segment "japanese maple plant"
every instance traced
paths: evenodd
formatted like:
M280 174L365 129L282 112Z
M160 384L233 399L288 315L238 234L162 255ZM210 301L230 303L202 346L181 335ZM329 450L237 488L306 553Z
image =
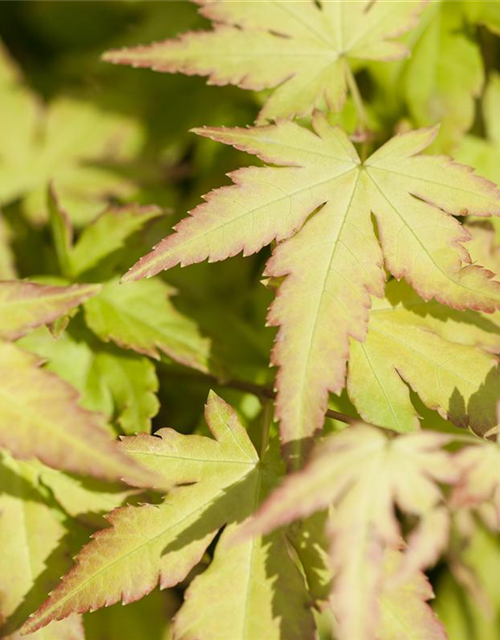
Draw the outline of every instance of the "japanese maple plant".
M62 170L51 166L39 183L23 183L0 139L0 195L3 205L37 187L49 194L40 223L49 228L56 269L48 276L19 279L4 266L0 286L0 429L2 494L0 498L0 582L1 637L53 640L83 640L82 614L147 598L157 587L177 593L164 636L176 640L450 640L500 638L500 601L491 573L500 563L500 449L499 445L500 261L500 148L499 3L443 0L197 0L204 26L164 41L109 50L101 62L207 77L210 85L233 85L249 91L260 106L254 124L216 127L201 119L194 131L207 154L221 144L235 148L244 166L228 173L231 182L211 191L147 253L144 244L166 220L161 207L134 203L123 176L82 176L77 203ZM266 318L258 311L252 347L232 354L244 332L226 314L229 303L223 298L176 306L174 294L192 286L177 267L225 261L239 255L253 257L258 281L250 297L270 302ZM202 422L169 429L169 400L194 381L211 386ZM0 82L13 107L29 110L34 98L7 65ZM94 219L85 212L86 188L96 178L115 199ZM83 523L86 528L73 561L60 543ZM167 376L176 393L163 397L159 422L158 381ZM262 347L269 367L254 367L251 354ZM117 120L96 125L103 140L110 126L127 127ZM210 264L202 274L211 283L222 273ZM75 159L75 173L91 171L84 161ZM230 261L229 273L246 263ZM44 156L32 148L24 157Z

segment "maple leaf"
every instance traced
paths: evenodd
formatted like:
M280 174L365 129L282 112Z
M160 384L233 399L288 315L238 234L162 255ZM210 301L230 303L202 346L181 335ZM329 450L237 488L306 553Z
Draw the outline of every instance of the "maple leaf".
M0 338L14 340L19 338L35 327L52 322L97 293L101 290L101 286L97 284L89 285L51 286L22 281L2 281L0 285Z
M348 85L352 82L351 64L369 60L389 60L406 56L409 50L393 39L413 26L425 2L402 2L325 0L300 2L273 0L264 3L239 1L197 0L202 5L201 13L215 23L214 31L186 33L178 39L109 52L102 57L105 61L141 67L149 67L157 71L209 76L209 84L233 84L245 89L261 90L277 87L258 117L261 122L277 118L310 114L315 107L327 106L333 110L340 110L344 102Z
M74 232L70 217L60 204L54 186L50 185L48 193L48 200L49 220L55 247L62 274L69 277L79 277L84 273L101 266L102 261L124 247L128 239L143 228L149 221L160 216L163 212L158 206L142 206L133 203L128 205L119 207L113 206L107 208L87 225L79 236L77 242L73 245L73 238Z
M370 70L380 88L378 110L385 115L390 108L395 118L400 118L401 111L406 108L416 128L441 123L440 134L433 144L433 150L448 153L454 151L462 136L473 124L475 113L475 100L480 95L484 80L483 63L479 44L470 35L473 26L468 19L467 4L483 5L489 3L458 3L448 0L433 0L425 8L416 27L402 38L402 42L412 51L410 57L383 65L370 64Z
M417 572L403 582L399 582L395 585L383 588L379 596L380 618L376 637L385 640L412 640L416 638L428 640L447 640L448 636L443 626L427 603L434 595L432 588L424 574ZM397 574L402 562L402 554L391 549L386 554L384 561L384 576L386 581L390 586L391 578Z
M4 451L0 450L0 483L2 490L0 497L0 542L3 551L0 557L0 636L9 640L19 640L23 637L33 640L43 640L45 636L37 633L22 637L18 631L30 610L39 605L62 571L67 570L69 557L68 540L69 531L64 516L51 503L49 492L41 485L38 473L28 464L14 460ZM50 640L84 640L84 631L80 616L75 615L55 625Z
M151 473L137 464L117 448L104 424L103 415L80 408L76 390L53 374L39 368L41 362L37 357L9 343L0 341L0 444L8 449L15 457L24 458L37 457L50 466L66 470L112 480L126 478L147 484L155 480Z
M466 15L471 22L485 26L495 34L500 34L500 7L496 3L490 2L466 2L463 7Z
M175 636L184 640L195 637L204 640L231 640L249 638L304 640L314 636L312 615L308 607L308 597L302 577L288 554L281 532L231 548L229 542L244 520L250 515L276 480L282 465L272 452L261 461L233 410L214 394L210 394L206 410L207 422L215 439L198 435L185 436L169 429L162 429L154 436L141 435L123 439L123 450L152 471L161 474L164 486L177 485L161 503L118 509L109 515L110 528L98 532L77 558L75 565L36 613L25 623L24 632L33 632L54 620L62 619L76 611L93 610L119 601L132 602L146 595L159 583L161 588L173 586L184 579L201 558L220 529L226 524L210 567L192 582L186 597L185 610L178 613L175 624ZM225 593L214 606L204 607L206 591L213 592L214 584Z
M500 352L500 340L496 322L474 311L461 312L446 308L434 301L425 303L405 282L391 281L387 287L385 300L373 300L367 337L363 343L351 339L347 386L349 396L364 420L400 431L410 431L419 427L418 414L411 401L408 385L417 393L424 404L431 409L437 409L444 418L463 428L471 427L478 434L485 434L497 423L496 406L500 396L500 375L497 358L487 351Z
M151 276L174 265L221 260L241 252L248 256L274 240L280 241L265 269L268 276L286 277L269 312L268 323L280 326L272 361L280 368L277 380L277 414L281 422L282 441L293 459L304 448L301 444L321 429L329 391L339 394L343 387L350 337L363 342L366 333L370 295L383 296L386 267L397 279L405 278L424 300L434 299L457 309L471 308L492 311L500 306L500 285L490 279L492 274L470 263L470 256L461 243L471 237L452 215L500 215L500 193L492 184L470 173L468 169L444 158L417 155L433 141L437 129L426 129L395 136L363 163L349 139L340 128L332 128L321 113L316 113L313 120L314 133L286 120L275 125L244 129L200 129L198 133L254 154L280 167L252 167L231 173L235 185L217 190L149 254L141 259L124 278L130 280ZM379 240L375 234L371 214L375 217Z
M46 361L44 367L72 385L81 395L79 404L86 409L103 413L110 420L118 434L134 434L140 432L150 432L152 418L158 412L159 404L155 394L159 387L154 365L148 358L132 353L123 351L111 345L104 345L97 340L76 321L55 341L46 329L38 329L18 342L19 346L34 353Z
M333 505L334 512L328 523L328 531L331 538L331 566L334 572L334 587L330 602L339 620L339 640L362 640L374 638L373 630L381 615L377 595L384 582L384 553L386 549L398 549L402 542L402 534L394 506L424 522L440 508L443 499L437 482L454 483L457 473L451 457L440 448L450 440L445 434L422 432L390 438L380 430L360 424L328 437L316 447L311 459L302 470L289 476L268 498L253 517L241 527L239 534L243 540L249 535L267 533L283 525ZM429 537L425 547L435 547L434 530L430 527L426 532ZM422 557L429 558L428 552Z
M25 86L20 72L9 57L0 42L0 89L2 93L2 102L0 106L0 203L7 204L18 198L23 198L23 207L31 217L38 220L45 218L45 189L56 175L61 198L76 222L86 222L112 196L118 198L128 196L133 190L133 184L121 176L110 164L130 159L140 145L142 133L133 119L104 111L90 103L64 97L56 98L48 106L42 103L39 96Z
M500 448L497 442L482 442L466 447L456 454L456 462L461 472L460 481L455 488L453 495L453 504L458 507L481 507L486 504L490 506L493 513L489 520L495 529L500 529Z
M137 286L120 287L115 279L109 277L109 263L130 238L161 212L158 207L133 205L107 209L84 229L74 247L72 241L73 229L68 217L58 202L54 189L49 189L50 222L61 268L68 276L79 277L85 272L106 280L99 288L99 298L95 305L84 306L86 325L104 342L112 341L122 347L159 360L161 352L177 362L207 372L210 353L210 342L201 336L195 323L175 309L169 298L176 293L174 288L162 282L141 283ZM138 395L145 391L144 382L150 391L156 389L151 372L135 390L127 383L122 372L134 376L147 366L124 356L111 349L104 349L86 334L82 338L97 356L92 362L98 379L93 381L103 390L106 386L121 406L133 404L126 398L127 394ZM137 410L145 401L149 411L153 404L146 394L142 400L137 398ZM130 433L142 430L140 423L128 427ZM74 348L84 357L85 345L80 344ZM110 399L101 398L105 404L105 411L110 408ZM77 372L68 372L66 365L62 369L74 377ZM93 380L87 379L84 384L88 388ZM64 349L57 349L58 353L64 355ZM134 407L129 405L129 410L133 415ZM117 365L114 353L121 362ZM76 385L82 392L81 385Z
M102 527L105 523L103 516L113 510L123 505L140 493L139 489L121 483L105 481L90 477L85 477L58 470L47 466L35 459L23 462L23 464L37 474L40 484L49 489L58 506L66 514L93 529Z
M202 337L195 323L177 311L169 299L175 292L174 288L161 281L146 281L124 286L113 280L104 284L101 292L93 304L84 305L85 320L89 328L106 343L111 340L121 347L128 348L153 358L160 359L160 351L180 364L203 371L209 371L210 341Z
M500 128L497 115L500 107L500 75L493 71L489 77L487 86L481 102L481 113L485 130L485 138L469 133L463 137L455 153L457 160L475 167L486 177L496 183L500 183L500 153L499 149L500 139ZM492 224L496 227L497 241L500 236L500 221L493 217Z

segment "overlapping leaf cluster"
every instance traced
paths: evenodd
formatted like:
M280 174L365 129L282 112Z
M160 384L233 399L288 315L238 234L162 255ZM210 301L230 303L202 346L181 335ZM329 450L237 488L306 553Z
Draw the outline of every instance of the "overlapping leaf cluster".
M206 25L186 3L75 3L101 30L83 54L60 2L41 10L26 2L24 20L37 20L38 39L50 41L49 70L34 65L27 80L4 48L0 53L0 412L0 637L69 640L111 640L144 635L155 640L386 640L497 637L499 602L494 586L500 524L499 438L500 262L497 243L500 213L497 131L500 9L492 2L299 0L246 1L196 0ZM126 66L207 77L212 89L195 80L133 71ZM169 31L173 39L122 49L132 38L119 25L134 25L134 41L158 40ZM232 170L241 158L256 157L254 165ZM424 572L441 560L431 583ZM219 187L226 170L233 184ZM222 84L254 91L245 95Z

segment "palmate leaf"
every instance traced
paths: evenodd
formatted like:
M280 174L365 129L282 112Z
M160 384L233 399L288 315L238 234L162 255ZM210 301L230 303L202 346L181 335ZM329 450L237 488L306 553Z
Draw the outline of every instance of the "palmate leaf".
M483 435L496 425L496 406L500 398L500 375L497 358L487 351L500 352L500 329L495 319L499 312L487 318L476 311L454 311L434 301L425 302L404 282L391 281L387 287L385 300L373 300L367 337L363 343L351 339L347 386L349 396L364 420L400 431L410 431L419 427L418 414L411 401L408 385L416 392L427 407L438 410L443 417L464 428L468 427Z
M13 460L5 451L0 451L0 543L3 551L0 557L0 636L9 640L20 640L23 636L30 640L84 640L83 626L79 616L75 615L55 625L49 636L43 632L21 636L18 630L31 610L42 602L47 592L54 584L60 573L68 568L69 555L68 540L70 532L62 512L50 504L50 494L40 483L38 473L29 464Z
M93 304L84 305L85 319L88 326L95 334L105 342L112 341L121 347L130 349L158 360L161 352L180 364L206 372L209 368L210 348L210 341L202 337L195 323L175 309L169 298L175 293L175 289L161 281L145 281L123 286L115 279L104 284L101 292Z
M275 125L245 129L201 129L198 133L242 149L280 167L248 168L230 174L236 185L211 193L203 203L149 254L140 260L124 278L128 281L150 276L175 265L220 260L242 251L247 256L275 240L280 241L265 271L275 277L287 276L270 309L268 323L280 326L272 361L279 366L277 408L283 443L289 446L292 458L303 448L299 445L321 429L329 390L339 394L343 387L350 338L363 342L366 332L370 295L383 296L385 276L383 265L398 279L405 278L425 301L432 298L456 309L473 308L491 312L500 306L500 284L491 280L491 273L468 263L471 257L461 243L471 237L452 215L500 215L500 194L493 184L471 174L470 170L441 157L417 155L433 141L437 129L418 130L394 137L363 163L343 130L331 127L319 112L313 119L314 133L286 120ZM373 226L372 213L377 226L378 239Z
M384 560L384 578L389 584L379 595L380 619L376 637L385 640L447 640L448 636L443 625L436 617L431 608L427 605L427 601L434 597L433 590L426 577L420 571L415 573L409 578L390 587L390 581L397 573L402 561L402 557L400 553L390 549Z
M104 342L112 341L119 346L156 359L163 353L178 363L207 371L210 354L210 342L201 335L196 324L189 318L176 310L170 299L175 293L175 288L161 282L140 283L127 287L120 287L116 279L111 277L116 268L114 257L122 250L126 251L128 241L144 228L150 220L159 216L161 211L158 207L133 205L108 208L85 228L74 246L72 241L73 229L68 217L58 202L54 190L49 189L49 201L50 223L61 270L69 277L82 277L82 273L107 280L99 288L97 304L84 307L87 326ZM97 402L89 407L110 413L113 403L122 410L127 409L131 415L121 418L127 425L125 430L131 433L143 430L143 423L131 424L136 412L141 415L144 409L146 419L155 414L156 403L147 393L157 389L156 377L150 365L143 360L135 359L112 349L107 349L87 335L80 335L72 350L80 358L88 377L65 364L54 369L84 393L89 390L88 400L92 395ZM53 346L49 349L68 361L64 348ZM131 381L143 375L144 379L136 387Z
M150 485L155 479L150 472L136 463L118 449L105 426L103 415L85 410L78 405L78 394L75 389L51 373L40 369L40 359L10 343L0 342L0 444L8 449L15 457L22 458L36 457L49 466L111 480L125 478Z
M23 205L32 216L38 219L45 214L45 191L49 182L56 177L59 193L64 205L71 213L72 219L80 223L89 219L111 197L124 197L131 193L134 185L109 166L131 158L140 145L142 134L134 121L119 114L102 111L90 103L68 98L57 98L46 107L37 95L24 86L21 75L0 43L0 89L2 93L2 102L0 106L0 204L7 204L18 198L24 198Z
M477 168L485 177L496 182L500 182L500 128L497 115L500 107L500 75L493 71L489 77L488 83L483 96L481 114L483 119L485 131L485 138L469 133L463 137L456 151L457 159ZM500 221L495 218L492 220L497 232L497 240L500 236Z
M134 204L125 206L108 208L85 228L70 253L71 269L71 275L77 276L99 265L102 260L125 246L126 241L135 233L141 230L151 220L160 216L162 212L160 208L153 206L141 206Z
M378 636L375 631L379 625L393 627L390 617L382 615L378 594L385 588L387 598L399 599L397 591L390 594L392 585L412 580L402 569L400 559L390 571L384 565L388 550L397 550L402 544L402 534L394 506L424 522L440 508L442 497L438 482L454 483L457 474L451 458L441 447L449 440L444 434L424 432L389 438L380 430L361 424L331 436L318 445L311 459L302 471L289 476L267 499L254 517L241 527L239 535L244 539L247 535L267 533L285 524L333 505L334 509L328 528L331 539L331 564L334 571L334 585L331 602L339 623L339 640L371 640L376 637L398 638L393 632ZM416 616L428 627L417 638L443 637L441 626L430 614ZM419 609L423 610L430 593L428 588L417 587L421 578L416 577L417 584L414 588L421 592ZM427 529L427 547L437 546L433 529ZM405 615L412 615L413 606L405 610ZM389 581L387 572L392 575Z
M85 273L100 267L103 261L125 247L128 239L136 233L142 230L149 221L160 216L163 211L157 206L143 206L133 203L123 206L109 206L85 227L75 243L73 241L74 231L69 214L61 207L54 185L48 188L48 202L49 220L55 249L62 275L66 277L80 277Z
M0 338L14 340L19 338L35 327L53 322L89 298L99 293L101 286L97 284L86 285L60 286L51 286L22 281L2 281L0 285Z
M463 135L473 124L475 112L475 100L480 94L484 79L483 63L479 44L471 35L474 26L467 19L467 5L482 5L493 4L488 2L456 2L452 0L432 0L424 10L416 28L403 37L402 41L411 51L410 57L383 65L370 64L370 70L380 88L378 111L385 116L388 110L387 103L393 106L392 116L399 119L405 107L415 127L441 124L440 134L433 145L434 150L447 153L454 152Z
M273 0L265 3L240 1L197 0L202 6L201 13L214 22L214 31L186 33L178 39L109 52L103 56L106 61L173 73L178 72L209 76L209 83L218 85L233 84L245 89L257 90L277 87L258 117L261 122L281 117L310 114L315 107L327 106L334 111L340 109L344 103L353 61L388 60L407 56L408 50L393 39L413 26L425 2L402 2L328 0L296 2L285 0Z
M79 403L84 408L103 413L114 427L117 433L132 435L139 432L150 432L152 418L158 413L159 405L156 395L159 385L154 365L149 359L138 354L123 351L111 345L104 345L93 338L92 334L81 327L77 321L73 321L72 325L55 340L46 329L39 329L22 339L18 344L24 348L38 355L46 361L45 368L54 373L74 387L81 395Z
M254 511L282 469L276 454L271 452L261 462L242 425L229 406L213 394L209 398L206 411L207 422L215 439L195 435L183 436L170 429L159 430L157 437L143 435L123 440L123 450L157 474L161 474L164 485L183 485L173 489L161 504L119 509L109 515L110 528L97 533L92 542L78 555L76 564L37 612L28 621L22 630L32 633L52 621L62 619L76 611L93 610L119 601L132 602L147 594L159 583L162 588L173 586L182 580L199 561L220 529L226 524L211 565L205 573L194 580L188 591L185 607L177 616L175 633L177 638L207 640L241 640L260 637L272 640L305 640L314 638L313 620L303 579L288 554L282 533L278 532L261 540L249 540L243 545L230 547L229 542L244 520ZM206 603L206 591L213 592L214 583L224 596Z

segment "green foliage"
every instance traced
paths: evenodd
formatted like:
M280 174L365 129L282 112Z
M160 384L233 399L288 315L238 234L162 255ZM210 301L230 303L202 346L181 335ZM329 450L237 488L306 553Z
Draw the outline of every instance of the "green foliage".
M497 2L457 0L318 0L43 3L0 3L0 482L0 637L9 640L327 640L495 640L500 637L500 601L496 584L500 559L500 366L500 168L500 6Z

